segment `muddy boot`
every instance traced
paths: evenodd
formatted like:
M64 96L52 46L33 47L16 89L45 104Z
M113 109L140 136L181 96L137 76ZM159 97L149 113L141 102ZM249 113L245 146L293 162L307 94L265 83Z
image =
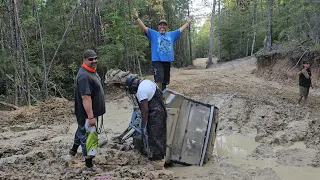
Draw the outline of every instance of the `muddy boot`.
M165 170L164 166L165 164L165 158L161 160L159 160L153 161L153 165L155 170Z
M77 152L77 150L79 146L80 145L74 144L73 143L73 147L69 150L69 155L71 156L75 156Z

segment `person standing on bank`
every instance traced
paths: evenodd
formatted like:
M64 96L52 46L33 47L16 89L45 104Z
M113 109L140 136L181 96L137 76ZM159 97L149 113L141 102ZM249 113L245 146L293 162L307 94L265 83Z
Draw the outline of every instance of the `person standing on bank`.
M143 22L138 18L138 12L132 12L133 18L134 18L145 33L145 34L151 43L152 65L152 69L154 76L154 80L158 86L163 90L167 88L166 87L170 82L170 70L171 64L174 60L174 44L177 39L179 39L181 33L188 27L192 20L188 16L187 22L178 29L171 31L167 32L168 26L167 21L163 19L159 21L158 28L158 32L152 29L145 26Z
M164 168L166 151L166 144L167 124L166 126L167 112L162 97L162 92L153 81L149 80L141 80L138 78L128 77L126 80L126 87L127 91L131 94L136 94L137 99L140 104L141 116L142 120L141 125L141 132L145 135L143 136L148 136L148 141L150 153L150 158L154 163L155 169L159 170Z
M96 71L98 59L97 54L92 49L87 49L83 55L83 63L79 70L77 74L76 80L75 95L75 113L78 125L77 130L75 134L73 147L70 149L69 153L71 156L75 156L78 148L81 144L82 151L85 159L86 168L92 169L93 165L92 160L94 156L87 156L86 145L87 133L85 127L86 119L88 122L88 126L96 126L97 118L105 113L105 104L104 91L101 83L101 79Z
M297 106L299 106L302 100L303 97L306 104L308 96L309 95L309 91L310 87L313 88L312 84L311 77L310 65L308 61L304 61L303 64L303 68L298 72L299 78L299 94L300 96L298 100Z

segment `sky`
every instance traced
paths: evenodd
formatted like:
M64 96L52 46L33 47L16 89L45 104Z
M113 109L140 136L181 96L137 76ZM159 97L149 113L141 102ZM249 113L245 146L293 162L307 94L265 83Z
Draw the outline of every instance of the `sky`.
M191 0L191 10L190 15L194 18L192 19L200 20L197 24L197 26L198 28L203 26L204 22L205 22L206 18L210 17L210 12L211 14L212 8L213 0ZM206 1L207 3L207 4L205 3Z

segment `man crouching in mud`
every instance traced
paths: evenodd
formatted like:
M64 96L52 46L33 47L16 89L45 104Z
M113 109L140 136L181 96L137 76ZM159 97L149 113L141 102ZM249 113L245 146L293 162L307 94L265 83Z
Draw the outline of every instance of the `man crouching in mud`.
M164 168L165 161L166 147L166 140L167 124L166 126L167 112L163 100L162 96L162 92L156 84L150 80L141 80L138 78L127 77L126 82L126 88L130 94L136 94L140 107L142 119L141 127L141 131L143 134L143 136L148 136L148 141L150 153L150 160L154 161L154 166L156 170L160 170Z
M309 94L309 90L311 86L313 88L311 80L311 76L310 65L308 61L304 61L303 64L303 68L298 72L299 78L299 94L300 96L298 100L297 106L299 106L301 102L302 98L304 98L305 103L307 103L307 99Z

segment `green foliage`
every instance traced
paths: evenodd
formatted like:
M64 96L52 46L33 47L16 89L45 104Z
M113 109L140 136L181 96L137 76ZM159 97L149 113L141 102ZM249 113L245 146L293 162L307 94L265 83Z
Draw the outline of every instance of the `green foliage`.
M257 4L256 15L253 15L254 5L254 0L249 1L245 1L246 8L242 8L244 1L222 0L223 4L221 12L221 20L216 12L215 21L215 36L214 55L217 55L219 46L218 45L218 22L221 21L221 25L220 29L221 35L221 42L222 60L225 61L240 58L246 56L247 45L249 48L249 54L250 56L254 32L256 32L256 39L254 51L255 53L264 47L264 39L267 33L268 19L268 0L256 0ZM286 1L274 1L273 14L273 28L272 39L274 43L278 44L290 42L294 40L302 44L308 48L313 49L319 45L320 41L319 31L320 27L319 19L320 9L320 2L313 0L295 1L297 0L290 0ZM196 35L195 40L195 54L199 57L207 57L208 48L210 33L209 34L210 24L210 20L208 19ZM253 16L257 20L253 26L252 22Z
M130 16L133 9L138 10L141 18L148 27L157 29L159 19L166 18L172 29L178 28L185 22L187 14L188 0L137 0L133 1L123 0L83 0L79 1L61 0L26 0L22 1L18 1L19 13L22 35L22 42L29 66L28 70L32 95L40 100L44 97L44 82L45 72L51 67L48 77L48 83L49 95L55 95L73 98L74 83L79 66L83 63L82 54L84 50L90 48L96 50L99 56L98 72L103 73L112 68L117 68L125 70L129 70L135 73L139 73L139 69L138 64L140 63L142 73L149 74L151 65L150 44L138 25ZM7 89L10 93L14 92L14 85L8 86L3 86L9 81L6 75L13 79L15 70L21 71L15 63L19 64L22 62L14 57L15 54L10 55L10 43L11 37L9 19L14 17L12 1L8 1L10 5L10 15L7 10L6 1L2 1L0 8L1 12L6 12L0 15L1 31L0 40L6 44L1 52L0 63L4 65L0 69L1 76L0 81L0 85L7 88L0 89L2 95ZM185 66L190 64L189 50L188 46L188 33L184 33L181 38L176 44L176 66ZM16 79L16 85L23 84L22 79ZM59 44L60 46L55 57L54 56ZM65 38L61 39L65 32L66 32ZM40 30L42 35L42 40L41 42ZM15 42L15 31L13 39ZM100 74L102 78L105 74ZM13 100L13 94L10 94ZM12 49L14 53L16 49ZM70 20L70 26L68 26Z

